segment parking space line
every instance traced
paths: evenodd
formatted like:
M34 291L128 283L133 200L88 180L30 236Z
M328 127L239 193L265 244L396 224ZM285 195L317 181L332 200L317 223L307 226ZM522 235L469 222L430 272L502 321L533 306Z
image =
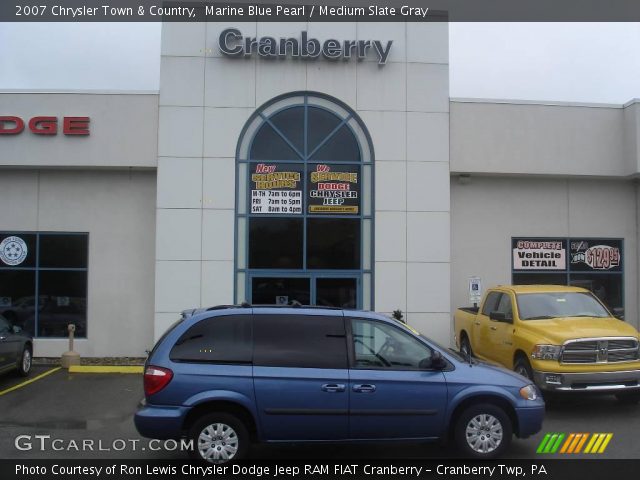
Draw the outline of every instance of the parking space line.
M84 365L73 365L69 367L69 373L113 373L136 374L143 374L143 366L120 366L116 365L110 366Z
M53 373L61 369L61 367L57 367L44 372L44 373L20 383L4 390L0 391L0 396L4 395L32 383Z

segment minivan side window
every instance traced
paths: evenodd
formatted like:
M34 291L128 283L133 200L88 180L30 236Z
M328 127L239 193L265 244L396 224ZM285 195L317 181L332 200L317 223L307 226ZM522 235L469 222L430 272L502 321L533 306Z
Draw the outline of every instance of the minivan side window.
M502 295L501 292L492 292L488 294L488 295L482 308L482 315L489 316L492 311L495 311L500 297Z
M188 329L177 341L170 352L170 360L180 362L233 363L250 364L252 357L251 322L251 315L229 315L227 316L214 316L200 321Z
M344 318L340 316L288 315L270 315L254 315L254 365L259 366L334 369L346 369L348 364Z
M359 319L351 319L355 368L367 369L413 370L420 370L420 362L429 359L433 350L399 329L385 323Z

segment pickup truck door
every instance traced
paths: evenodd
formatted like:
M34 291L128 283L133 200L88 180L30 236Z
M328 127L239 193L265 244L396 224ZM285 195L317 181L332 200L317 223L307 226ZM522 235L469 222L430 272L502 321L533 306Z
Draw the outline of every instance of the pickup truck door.
M497 291L489 291L482 306L473 322L471 338L471 344L474 354L481 358L487 359L491 359L490 342L490 320L489 318L490 312L496 309L502 293Z
M490 319L488 323L488 344L491 355L490 359L510 369L513 367L513 318L512 299L508 293L502 293L494 311L504 315L506 321L501 321Z

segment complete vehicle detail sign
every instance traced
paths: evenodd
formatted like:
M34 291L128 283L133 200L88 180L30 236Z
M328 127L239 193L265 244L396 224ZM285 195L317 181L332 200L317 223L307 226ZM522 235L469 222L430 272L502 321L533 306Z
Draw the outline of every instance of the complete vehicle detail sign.
M513 270L566 270L566 240L513 239Z
M336 60L342 58L347 59L354 57L362 60L372 53L376 55L379 64L385 64L387 60L393 41L389 40L386 44L378 40L347 40L341 41L334 39L328 39L321 43L318 39L308 37L308 31L302 31L300 37L278 38L268 36L260 37L243 36L240 30L233 28L229 28L222 31L219 37L219 48L221 53L230 57L246 57L251 56L255 53L262 57L269 57L273 58L290 56L294 58L315 59L321 56L331 60Z

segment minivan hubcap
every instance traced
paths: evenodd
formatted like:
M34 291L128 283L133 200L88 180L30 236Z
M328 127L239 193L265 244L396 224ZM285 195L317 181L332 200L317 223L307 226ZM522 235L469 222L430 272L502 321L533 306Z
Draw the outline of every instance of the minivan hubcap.
M467 425L466 432L466 437L468 445L476 452L481 453L488 453L494 451L501 444L503 437L503 429L499 420L495 417L489 414L481 414L472 418Z
M29 350L25 349L22 360L22 367L24 372L28 372L30 370L31 362L31 355Z
M238 448L238 437L235 431L228 425L221 423L214 423L204 428L199 435L197 448L202 458L210 462L214 463L231 460L236 455Z

